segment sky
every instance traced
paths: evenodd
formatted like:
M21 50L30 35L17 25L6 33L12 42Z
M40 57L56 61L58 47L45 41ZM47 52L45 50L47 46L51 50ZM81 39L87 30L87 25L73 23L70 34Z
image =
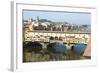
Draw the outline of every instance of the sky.
M91 22L91 14L90 13L76 12L68 12L56 11L58 12L52 11L43 11L29 10L23 10L23 20L29 20L27 19L32 18L34 21L37 17L38 15L40 19L45 19L50 20L56 22L67 22L71 24L89 24L90 26Z

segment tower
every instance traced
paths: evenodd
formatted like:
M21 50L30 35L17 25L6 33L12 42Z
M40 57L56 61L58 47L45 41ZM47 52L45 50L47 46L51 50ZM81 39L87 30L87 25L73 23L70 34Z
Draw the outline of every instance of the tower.
M28 20L28 24L31 24L32 22L32 18L29 18Z
M28 25L29 31L33 31L33 25L32 24L33 20L34 19L30 18L28 20Z
M40 25L39 18L39 16L37 16L36 22L39 26Z

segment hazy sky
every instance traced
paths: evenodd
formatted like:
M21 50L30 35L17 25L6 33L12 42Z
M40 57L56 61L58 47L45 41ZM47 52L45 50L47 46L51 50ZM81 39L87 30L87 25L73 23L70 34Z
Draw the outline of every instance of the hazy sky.
M79 12L75 13L77 12L61 12L47 11L42 11L28 10L23 10L23 18L24 20L28 20L29 18L33 18L34 21L37 17L38 15L40 19L48 19L48 20L61 22L65 21L72 24L91 24L91 14L89 13L85 13Z

